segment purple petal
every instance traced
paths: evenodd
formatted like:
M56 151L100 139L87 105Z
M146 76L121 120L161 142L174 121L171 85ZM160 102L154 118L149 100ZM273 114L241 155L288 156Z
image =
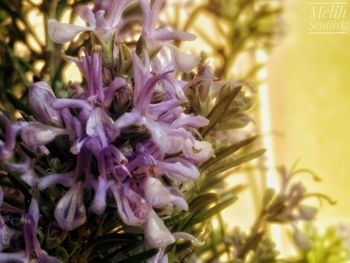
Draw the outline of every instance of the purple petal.
M28 262L26 258L25 251L20 251L18 252L9 253L3 252L5 253L0 253L0 263L10 263L8 262L17 263L24 263Z
M185 181L198 179L200 174L199 173L198 168L193 164L187 160L179 157L175 158L170 158L163 161L158 161L156 166L155 168L157 173L164 173L168 176L177 181L183 182Z
M36 227L38 226L40 214L39 207L38 203L36 199L32 198L28 211L28 213L32 216Z
M104 94L105 92L104 97L105 97L103 105L106 107L108 107L112 102L114 98L116 91L127 85L126 81L122 78L117 77L112 81L107 89L105 89Z
M95 29L94 28L82 26L73 25L59 22L53 19L49 19L48 22L48 33L52 41L58 44L63 44L70 41L77 35L82 32L87 31L92 31Z
M133 74L135 83L134 88L134 94L133 103L135 107L140 104L140 100L145 99L143 98L142 97L142 91L145 84L147 80L151 77L149 59L145 59L145 66L134 52L133 57ZM145 58L148 58L148 56L145 52Z
M144 123L150 133L152 138L152 140L159 148L162 152L164 154L168 153L169 154L174 154L180 152L182 149L184 141L185 141L184 134L181 133L181 131L177 131L169 128L166 124L157 121L147 120L148 121Z
M57 136L61 135L65 135L67 134L66 130L46 125L39 122L29 122L23 129L22 127L21 134L22 140L29 146L38 146L45 145L53 141Z
M195 116L187 114L182 113L177 120L176 120L171 124L171 128L178 128L182 127L184 128L195 127L195 128L207 126L209 124L209 120L202 116Z
M119 129L121 130L128 127L132 125L135 125L142 124L142 118L138 112L134 111L130 112L128 112L123 114L115 123L115 126Z
M67 192L59 201L56 207L54 214L57 221L59 225L62 229L70 231L80 226L85 223L86 219L86 209L84 204L83 195L83 188L81 183L72 186Z
M130 188L127 194L123 193L122 189L113 183L110 186L111 189L117 204L118 210L119 215L125 224L137 226L138 225L142 225L146 220L150 211L150 208L143 198L140 197L140 196Z
M156 22L154 22L156 18L154 17L152 17L152 11L150 5L150 1L148 0L140 0L140 4L142 9L143 15L143 30L145 37L149 39L150 38L152 37L152 32L154 31L155 23Z
M165 28L163 28L156 30L156 32L154 34L154 38L160 41L180 40L185 41L192 41L196 39L197 38L196 35L187 32L177 31L169 31L169 30Z
M80 8L79 6L78 12L79 16L90 26L93 28L97 27L96 26L96 22L95 15L92 11L88 6L81 6Z
M149 214L149 215L144 227L145 237L146 240L148 245L152 248L164 248L171 244L175 242L175 239L165 225L162 219L152 210Z
M66 186L66 187L70 186L74 184L74 173L72 172L67 172L69 173L55 174L47 175L41 178L40 177L40 181L38 185L39 190L43 190L51 186L56 184L60 184Z
M50 86L44 81L40 81L35 83L29 87L29 94L28 101L30 106L36 114L38 120L46 124L50 124L52 123L60 127L62 123L60 113L53 108L52 104L56 99L55 95L52 90Z
M93 200L92 199L91 209L95 214L100 215L104 213L106 206L106 199L107 193L109 186L108 182L104 177L100 176L99 176L95 190L95 194Z
M120 131L115 126L113 121L106 113L102 108L96 108L96 109L92 111L86 125L86 133L91 137L98 137L100 140L103 148L107 147L110 142L114 141L117 136L119 135Z
M112 28L112 27L116 27L120 21L122 14L127 7L137 1L135 0L120 0L116 1L111 1L111 3L108 9L107 10L106 21L108 25Z
M88 113L92 110L91 106L86 101L77 99L58 99L53 103L53 107L58 110L60 110L66 108L77 108L87 112Z

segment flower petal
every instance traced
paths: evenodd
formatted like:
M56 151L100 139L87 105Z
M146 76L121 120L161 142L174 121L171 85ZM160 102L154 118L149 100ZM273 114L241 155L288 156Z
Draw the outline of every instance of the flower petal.
M123 193L124 191L118 186L113 183L110 186L110 188L116 201L119 215L125 224L137 226L138 225L142 225L147 219L150 209L149 205L145 202L146 201L142 198L135 192L131 189L128 190L127 194Z
M157 40L164 41L174 40L191 41L195 40L197 38L196 35L187 32L179 31L171 31L165 28L163 28L156 30L154 36Z
M29 122L23 129L22 127L21 134L22 140L29 146L38 146L45 145L51 142L58 136L67 134L67 132L63 129L50 126L43 124L39 122Z
M38 203L36 199L32 198L28 211L31 216L33 217L36 228L38 226L40 214L39 207Z
M205 141L202 141L187 139L184 146L183 152L185 156L186 157L196 162L201 163L211 158L214 154L213 148L212 148L211 144Z
M55 218L62 229L70 231L80 226L85 223L86 219L86 209L84 204L83 195L83 189L81 183L72 186L67 192L59 201L54 212Z
M96 189L95 190L95 194L91 204L91 209L95 214L100 215L105 211L106 205L106 201L107 193L109 186L108 182L104 177L100 176L99 177L97 183Z
M177 181L183 182L185 181L198 179L199 175L200 175L197 167L189 161L185 159L178 157L176 158L170 158L163 161L158 161L156 166L155 169L157 173L164 173L168 176Z
M35 83L29 87L29 92L28 101L30 106L36 115L38 120L46 124L50 124L52 123L56 125L61 126L62 122L61 117L59 112L52 107L52 103L54 102L56 98L50 86L44 81L40 81Z
M167 46L169 47L173 58L176 69L180 71L181 72L189 72L195 67L196 67L199 62L200 61L198 57L182 51L178 48L172 45L168 44Z
M171 199L171 195L169 191L163 184L160 180L153 177L148 176L147 175L142 182L142 188L144 192L144 196L146 200L152 207L157 208L162 208L170 204Z
M70 41L77 35L82 32L87 31L92 31L95 29L91 27L89 27L81 26L58 22L57 20L53 19L49 19L48 22L48 33L52 41L58 44L63 44Z
M43 190L51 186L51 185L60 184L61 184L67 187L73 185L74 181L74 176L73 172L69 172L67 173L55 174L47 175L41 178L40 177L40 181L38 185L39 190Z
M3 252L5 253L0 253L0 263L5 263L14 262L19 263L17 262L23 263L27 262L27 257L26 259L25 251L20 251L18 252L9 253Z
M91 113L87 122L86 129L86 133L91 137L98 137L100 140L103 148L107 147L110 142L114 141L114 140L119 134L119 129L115 126L113 121L106 113L101 107L94 109Z
M152 248L164 248L169 245L175 242L175 239L165 225L162 219L152 210L149 215L144 227L145 237L146 240L148 245Z

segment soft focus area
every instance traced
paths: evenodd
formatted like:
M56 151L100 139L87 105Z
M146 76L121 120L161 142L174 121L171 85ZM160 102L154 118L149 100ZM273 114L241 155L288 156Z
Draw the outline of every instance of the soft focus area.
M315 184L306 178L304 183L308 185L315 191L326 192L338 202L336 206L323 206L318 218L322 228L330 224L345 223L350 221L350 211L348 203L348 196L350 184L350 165L348 158L350 151L349 137L350 127L348 120L350 109L350 79L349 75L350 61L350 34L308 34L309 28L310 6L309 1L302 0L285 1L284 21L286 25L286 34L272 53L268 65L269 70L268 81L270 96L270 105L276 163L290 166L299 159L299 166L310 168L322 178L322 183ZM347 2L346 21L349 25L350 17L350 6Z

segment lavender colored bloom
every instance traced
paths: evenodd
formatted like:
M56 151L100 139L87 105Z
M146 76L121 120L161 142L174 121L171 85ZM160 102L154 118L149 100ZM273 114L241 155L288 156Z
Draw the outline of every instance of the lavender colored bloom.
M143 35L151 49L156 49L163 46L168 47L171 53L174 63L176 67L179 71L190 71L198 64L199 60L198 58L188 53L183 52L172 44L168 43L168 41L173 40L185 40L187 41L196 39L195 35L186 32L176 31L170 31L166 28L156 29L156 25L160 10L164 0L156 0L151 8L150 4L150 0L140 0L141 5L143 12Z
M40 181L38 186L40 190L42 190L55 184L62 184L70 188L58 202L54 211L55 218L61 228L69 231L74 229L85 223L86 219L86 210L84 202L84 188L88 185L85 182L89 181L90 173L90 167L85 165L90 163L91 157L91 153L84 147L78 156L77 165L74 171L62 174L54 174L43 177ZM82 174L85 180L82 182Z
M46 251L42 249L39 241L37 237L37 231L39 220L40 213L38 204L36 200L32 199L29 207L28 212L23 214L21 220L23 224L23 229L25 246L25 250L9 253L0 253L0 262L18 262L25 263L34 261L41 263L60 263L61 261L54 257L48 255Z
M29 105L36 115L37 119L43 123L48 125L53 124L58 125L56 126L61 126L62 123L60 113L52 107L52 103L54 102L56 98L50 86L44 81L40 81L33 84L29 87L29 91L28 100Z
M134 3L134 0L109 0L108 5L104 3L100 6L101 10L98 10L94 12L86 6L80 8L79 16L90 26L82 26L72 25L64 23L59 22L51 18L48 23L48 29L50 38L56 43L61 44L68 42L80 33L88 31L93 31L101 40L106 41L115 33L118 32L123 24L121 20L123 11L130 5Z
M43 146L51 142L58 136L67 134L66 130L65 130L61 128L54 127L38 122L29 122L22 128L21 133L22 140L29 146Z

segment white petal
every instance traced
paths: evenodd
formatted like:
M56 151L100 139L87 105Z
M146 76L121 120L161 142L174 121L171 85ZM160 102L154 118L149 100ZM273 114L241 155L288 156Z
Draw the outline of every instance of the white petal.
M162 248L167 246L170 244L175 242L175 239L165 225L162 219L153 211L151 211L147 220L145 224L145 237L148 245L152 248Z
M196 67L199 62L199 58L195 56L188 53L182 51L176 47L172 45L168 45L171 51L172 57L177 70L181 71L182 72L189 72L195 67Z
M53 19L49 19L48 24L48 32L50 37L52 41L58 44L63 44L70 41L77 35L82 32L87 31L91 31L95 30L91 27L89 27L74 25L59 22Z

